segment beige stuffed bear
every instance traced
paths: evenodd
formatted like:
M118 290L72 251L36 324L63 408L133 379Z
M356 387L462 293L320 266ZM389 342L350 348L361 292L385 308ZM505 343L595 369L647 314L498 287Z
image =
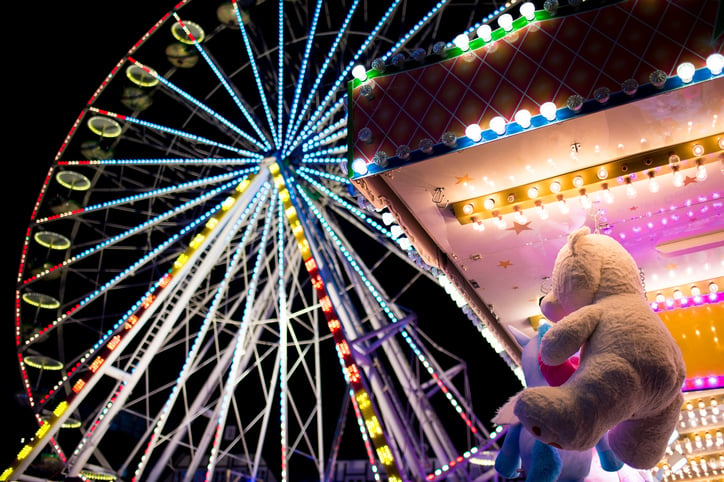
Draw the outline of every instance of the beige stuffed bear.
M663 456L669 439L675 428L683 402L681 390L685 377L685 367L680 350L665 326L646 301L637 265L630 254L610 236L590 233L589 228L583 227L570 235L567 243L558 254L552 274L553 287L541 302L541 310L548 319L557 323L543 336L540 355L543 364L558 366L581 349L580 365L573 375L559 387L542 386L524 389L513 408L524 427L545 443L568 450L586 450L591 448L609 431L610 447L622 461L635 468L644 469L653 467Z

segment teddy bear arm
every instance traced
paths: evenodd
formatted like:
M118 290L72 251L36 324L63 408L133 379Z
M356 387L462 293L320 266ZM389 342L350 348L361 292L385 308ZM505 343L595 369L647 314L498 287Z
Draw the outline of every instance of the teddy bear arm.
M559 365L576 353L591 335L598 324L604 311L596 304L583 307L570 314L551 327L541 340L540 355L542 362L548 365Z

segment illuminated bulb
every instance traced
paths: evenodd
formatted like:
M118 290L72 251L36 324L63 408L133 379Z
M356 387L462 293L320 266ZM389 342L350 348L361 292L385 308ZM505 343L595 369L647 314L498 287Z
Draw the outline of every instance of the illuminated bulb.
M403 230L401 226L395 224L390 227L390 232L393 238L397 238L401 236L403 234Z
M679 187L683 186L684 182L684 178L683 174L679 171L679 166L672 166L673 172L673 184L675 187Z
M536 187L530 187L527 193L529 198L533 199L537 197L539 193L538 188Z
M696 285L692 285L691 288L691 295L695 297L699 296L701 295L701 291Z
M363 175L367 173L368 172L367 163L361 158L357 158L352 161L352 170L359 175Z
M697 182L698 181L703 181L707 179L708 175L705 165L703 164L701 160L697 160L696 175Z
M352 70L352 75L356 78L362 82L366 81L367 79L367 75L366 71L365 66L357 64Z
M502 28L507 32L511 31L512 29L513 19L511 15L506 13L506 14L501 15L498 19L498 23L501 28Z
M492 30L490 26L486 24L480 26L477 30L477 34L479 38L486 42L490 42L492 38Z
M546 220L549 216L548 212L543 205L541 201L536 201L536 211L538 215L541 220Z
M682 292L678 289L675 289L673 292L673 296L674 300L679 301L683 296Z
M670 165L676 165L681 160L679 156L675 153L671 152L668 159Z
M528 222L528 219L518 207L516 207L515 210L514 216L516 221L520 224L524 224Z
M582 187L584 183L584 181L582 177L580 176L576 176L573 180L573 185L578 188Z
M592 204L592 203L589 197L586 193L585 189L581 189L580 192L580 199L579 197L582 207L587 210L591 208Z
M562 195L559 195L557 199L558 199L558 206L561 213L565 215L569 213L570 209Z
M611 192L607 183L602 184L604 200L607 204L611 204L614 202L614 198Z
M385 212L382 216L382 220L384 224L389 226L390 225L395 222L395 218L393 214L389 212Z
M711 71L712 75L717 75L721 73L724 66L724 56L719 53L715 53L708 56L706 62L707 68Z
M480 126L477 124L471 124L466 127L465 132L466 136L474 142L479 142L482 138L482 132Z
M535 5L531 2L526 2L521 5L520 10L519 10L522 16L526 18L526 20L531 21L535 19Z
M561 185L559 181L554 181L550 184L550 188L551 192L556 193L560 192L561 188Z
M679 77L683 83L688 83L692 81L695 72L695 68L693 64L688 62L684 62L678 66L676 72Z
M525 109L522 109L515 113L514 119L523 129L530 127L531 123L531 115L529 111Z
M544 116L548 121L556 120L556 115L557 109L556 104L552 102L544 102L540 107L540 114Z
M637 193L635 188L632 183L631 177L627 177L625 183L626 181L626 194L629 199L632 199L636 197Z
M661 293L657 293L656 298L655 298L657 303L664 303L665 301L665 296Z
M490 198L489 198L485 200L483 204L485 209L490 210L494 209L495 203L494 199Z
M506 128L506 122L504 118L500 116L494 116L490 121L490 128L498 135L504 135Z
M695 144L692 148L693 155L696 156L702 156L704 153L704 147L699 144Z
M714 282L713 281L709 283L709 292L712 293L717 293L718 291L718 285Z
M656 193L659 191L659 187L660 187L658 182L655 178L655 174L654 171L649 171L647 174L649 178L648 184L648 188L651 193Z
M478 220L475 220L473 223L473 229L476 231L481 232L485 230L485 227L482 221Z
M462 210L464 214L469 215L473 213L474 211L474 207L472 203L468 203L464 205Z
M497 216L497 218L495 218L494 222L497 227L502 230L506 229L507 226L502 216Z
M597 171L597 177L602 180L607 178L608 176L608 172L605 166L601 166Z
M454 38L453 43L459 48L464 51L468 50L469 48L469 38L467 34L459 34Z

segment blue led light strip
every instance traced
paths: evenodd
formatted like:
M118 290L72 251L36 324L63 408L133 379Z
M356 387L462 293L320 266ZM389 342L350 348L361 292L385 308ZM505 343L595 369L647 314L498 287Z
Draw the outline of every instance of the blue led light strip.
M267 146L252 137L234 124L194 97L151 69L145 66L136 60L129 58L130 61L158 80L162 84L205 112L245 139L253 144L258 148L263 150L270 148ZM207 57L201 46L194 40L195 44L213 70L216 68ZM263 136L256 125L252 122L252 126L263 139ZM218 72L217 77L222 76ZM189 36L192 34L187 32Z
M399 41L386 53L380 58L385 61L396 52L432 18L443 6L449 2L449 0L441 0L431 9L427 12L425 16L412 27L408 33L401 37Z
M102 294L102 293L130 275L145 263L153 258L186 233L201 222L207 219L221 208L223 203L220 203L208 211L152 250L76 304L46 327L28 338L25 343L26 347L38 337L46 333L48 329L54 327ZM64 262L57 267L65 266L102 249L124 237L130 236L135 232L147 227L152 223L148 221L84 251ZM193 204L198 204L203 199L194 199L154 219L153 223L158 222L162 216L166 217ZM231 185L237 185L239 181L235 181L204 194L204 198L212 197Z
M220 442L223 436L225 422L236 385L240 362L244 353L244 344L250 321L252 308L255 302L259 274L265 255L264 247L266 246L273 215L264 216L264 225L262 229L262 233L251 276L251 280L247 288L244 310L240 326L236 336L233 358L224 387L217 419L215 432L205 478L205 482L213 480L215 463L220 450ZM271 197L271 204L267 212L272 214L275 208L276 197ZM265 203L261 202L254 214L255 219L262 207L265 207ZM247 232L256 225L250 222L247 228Z
M207 63L229 95L233 100L244 116L260 138L266 150L271 148L266 138L248 111L242 103L241 100L233 89L231 85L215 64L209 57L203 48L188 29L174 11L173 15L193 42L194 46Z
M175 165L179 164L190 165L221 165L225 166L232 165L242 165L257 161L234 157L236 158L166 158L144 159L107 159L64 161L57 161L58 165L159 165Z
M351 182L348 178L332 174L328 172L309 168L304 166L302 166L297 169L297 172L302 172L316 176L321 177L343 184L351 184Z
M184 191L188 189L214 184L218 182L237 178L252 173L258 172L259 166L254 167L204 178L153 190L142 193L88 206L75 211L70 211L43 218L38 218L35 224L41 224L61 218L65 218L121 205L155 197L159 195L166 195L173 193ZM233 183L223 185L222 189L230 187Z
M306 126L303 130L289 146L285 152L287 156L290 152L310 135L312 130L316 127L323 125L329 118L340 110L346 104L346 94L336 101L323 115L316 124ZM346 114L344 118L346 122Z
M401 0L394 0L381 19L370 33L359 49L355 53L352 59L340 74L334 84L330 87L326 96L319 104L313 115L307 122L306 126L312 126L322 113L324 109L331 100L333 96L337 94L337 91L341 84L347 80L348 75L362 54L376 37L376 35L392 14L395 11ZM306 127L303 131L307 131Z
M287 424L288 410L288 389L287 385L288 369L287 338L288 322L285 277L284 273L285 267L285 255L284 251L285 245L285 219L283 199L280 197L278 201L277 226L277 278L279 321L279 369L280 373L279 380L280 426L281 466L281 482L287 482L288 445ZM276 187L275 187L275 197L280 195Z
M235 274L235 269L246 245L251 229L247 227L246 232L236 248L224 274L224 277L217 288L203 322L194 338L193 344L187 355L184 363L177 378L178 382L185 379L187 373L191 368L191 362L195 360L201 348L201 344L212 322L224 295L227 290L229 281ZM182 384L177 383L172 390L159 415L147 446L149 448L164 426L171 408L176 399ZM225 238L229 242L237 232L242 223L246 220L252 208L258 206L261 199L265 199L268 189L268 185L264 185L249 203L237 220L236 220L232 229ZM143 454L136 469L132 480L137 480L146 465L149 454L148 448ZM256 209L254 217L249 221L249 225L253 225L256 218L256 213L260 210Z
M237 20L246 50L256 83L263 107L272 135L274 143L277 148L280 148L280 143L275 129L270 110L258 70L255 59L256 57L251 47L248 37L243 19L242 20L240 9L237 0L232 0L233 5Z
M323 0L318 0L314 11L310 28L308 32L298 78L297 78L294 97L289 116L290 121L287 127L287 133L284 142L283 151L286 151L288 144L291 139L292 122L295 118L298 106L302 88L307 71L308 61L310 57L318 21L320 14Z
M301 158L301 163L308 164L340 164L341 162L345 162L345 159L341 157L337 158L319 158L312 156L308 156L306 155Z
M312 148L327 144L344 137L348 134L346 129L347 121L346 117L345 117L330 125L318 133L312 136L310 140L303 144L302 148L305 152L312 149Z
M317 90L341 40L345 34L350 21L357 7L359 0L354 0L333 42L325 59L322 64L313 84L308 94L304 104L297 118L292 120L294 125L293 129L291 130L292 134L287 138L291 139L295 136L301 124L303 116L306 114L317 93ZM338 86L335 86L329 91L332 92L336 90ZM375 35L372 32L370 39ZM345 72L343 75L346 76Z
M200 143L218 147L224 149L237 153L250 159L262 160L264 156L260 154L246 150L240 149L183 131L171 128L139 119L132 116L126 116L109 111L100 109L90 106L89 110L95 113L112 117L116 119L147 127L174 135L192 140Z
M277 45L278 51L277 96L277 123L278 133L277 137L282 144L283 140L283 123L284 77L284 0L278 0L278 41ZM281 149L281 143L276 146Z

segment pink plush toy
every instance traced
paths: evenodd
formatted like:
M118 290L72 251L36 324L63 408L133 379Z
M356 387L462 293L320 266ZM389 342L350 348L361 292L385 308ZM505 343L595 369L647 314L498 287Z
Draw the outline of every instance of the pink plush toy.
M628 252L610 236L591 233L586 226L569 235L567 243L558 254L552 274L553 290L542 300L541 309L547 318L556 323L542 338L540 354L543 365L560 365L580 350L580 365L566 382L558 387L541 386L524 389L517 400L514 411L524 427L545 443L568 450L592 449L608 430L610 446L619 459L634 468L650 469L663 457L668 441L676 425L683 402L681 389L685 376L685 366L679 348L662 322L647 303L636 263Z

